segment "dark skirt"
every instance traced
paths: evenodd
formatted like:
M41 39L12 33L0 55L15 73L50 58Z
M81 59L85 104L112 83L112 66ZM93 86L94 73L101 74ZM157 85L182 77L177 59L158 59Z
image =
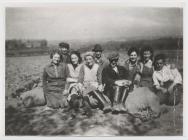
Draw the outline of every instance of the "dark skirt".
M176 84L174 87L172 92L163 93L159 90L156 90L156 94L160 99L160 104L164 104L172 106L172 105L176 105L180 103L182 99L183 88L181 84Z
M69 106L68 105L67 100L67 96L65 96L63 95L63 91L65 87L65 81L53 81L55 82L48 83L47 88L48 86L47 91L47 93L45 93L45 97L47 102L47 106L55 109L57 108L61 108Z

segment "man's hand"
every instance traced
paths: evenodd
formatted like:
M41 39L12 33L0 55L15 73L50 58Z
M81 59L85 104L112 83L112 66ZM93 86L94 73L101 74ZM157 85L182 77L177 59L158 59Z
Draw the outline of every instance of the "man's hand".
M135 81L136 81L140 82L141 78L141 75L140 74L136 74L134 80Z
M120 82L119 81L115 81L115 83L114 84L118 86L120 86Z
M65 96L69 94L67 89L66 88L63 92L63 96L64 94Z
M80 83L79 84L78 82L77 87L80 91L83 91L84 90L84 86Z
M125 80L117 80L116 82L115 80L115 85L120 86L129 86L131 83L131 81Z
M104 90L102 83L101 85L99 85L97 89L101 92L105 91Z
M169 91L165 88L161 88L161 90L164 94L168 92Z

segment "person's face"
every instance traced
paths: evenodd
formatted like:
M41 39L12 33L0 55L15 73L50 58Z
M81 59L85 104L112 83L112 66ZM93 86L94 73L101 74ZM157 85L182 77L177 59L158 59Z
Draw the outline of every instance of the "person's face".
M74 54L72 54L71 57L71 61L73 65L74 65L78 64L78 60L79 60L78 56Z
M143 53L144 61L148 61L150 59L151 55L152 55L150 51L144 51Z
M68 49L63 47L64 48L59 48L62 53L63 54L67 54L68 53Z
M161 59L160 59L156 61L156 70L161 70L162 69L164 65L164 61Z
M119 59L113 59L115 60L111 60L110 63L111 67L113 68L117 66L118 60Z
M137 61L138 56L136 52L135 51L131 53L129 57L130 59L130 61L135 62Z
M52 62L55 64L59 64L60 60L60 55L56 53L55 53L52 58Z
M96 59L97 58L101 58L102 52L103 51L96 51L95 54Z
M94 60L92 56L86 56L85 61L87 66L93 66L94 62Z

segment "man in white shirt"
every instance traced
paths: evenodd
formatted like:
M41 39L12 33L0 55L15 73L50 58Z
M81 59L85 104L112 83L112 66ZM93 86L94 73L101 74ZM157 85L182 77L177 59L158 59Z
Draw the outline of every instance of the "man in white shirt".
M180 94L182 91L182 77L177 68L171 68L170 65L165 65L165 56L161 54L160 54L156 56L154 62L154 68L155 70L153 74L153 78L154 86L158 93L160 92L160 94L165 96L166 99L163 100L168 100L169 96L172 97L172 96L177 94L178 98L177 98L178 100ZM166 104L171 104L170 101L160 101L163 102L169 102Z

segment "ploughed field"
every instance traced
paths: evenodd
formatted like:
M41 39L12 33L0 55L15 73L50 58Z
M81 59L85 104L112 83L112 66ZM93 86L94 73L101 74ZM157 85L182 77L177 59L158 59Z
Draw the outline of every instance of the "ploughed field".
M44 107L43 106L30 108L24 108L20 106L17 99L11 96L15 89L33 78L42 76L44 66L48 64L50 60L49 56L32 56L28 57L6 57L6 76L5 83L6 81L5 90L6 90L5 97L5 134L8 135L67 135L80 136L78 135L87 136L126 136L130 135L134 136L139 135L144 135L148 136L153 135L183 135L183 103L181 103L175 107L176 108L163 105L161 108L162 112L160 117L156 119L152 120L143 121L142 119L136 118L130 114L123 114L113 115L110 113L104 114L99 110L93 110L93 115L89 117L87 115L83 115L82 112L78 112L75 117L72 112L65 109L57 110L43 111ZM183 68L182 55L182 51L164 51L162 52L168 55L170 59L167 61L175 63L181 72ZM126 59L128 58L126 52L120 52L120 64L123 64ZM105 53L106 57L109 52Z

